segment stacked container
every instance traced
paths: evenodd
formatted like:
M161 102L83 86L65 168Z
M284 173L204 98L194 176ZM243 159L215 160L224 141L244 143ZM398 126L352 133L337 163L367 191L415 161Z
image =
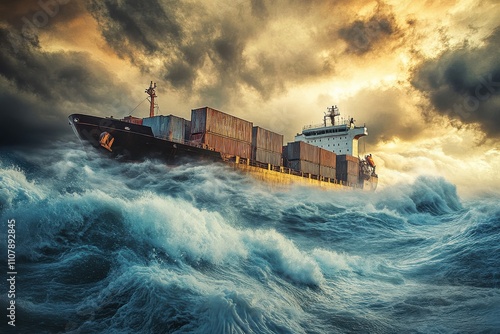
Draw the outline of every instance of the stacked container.
M283 135L255 126L252 130L252 160L263 163L270 164L278 166L281 165L282 155Z
M251 158L252 129L253 123L247 121L227 114L208 107L205 107L197 109L193 109L191 113L191 121L190 140L204 145L216 151L229 155L239 156L243 158Z
M359 183L359 159L353 156L349 155L337 155L337 179L354 184Z
M283 155L284 165L289 168L306 173L316 175L320 175L320 148L309 144L302 141L292 142L283 147Z
M148 118L143 118L143 125L151 127L153 133L155 137L171 141L179 142L183 142L189 138L190 130L190 121L184 119L173 115L167 116L156 116Z
M320 175L327 178L333 179L337 179L337 172L336 168L337 164L337 156L335 153L301 141L288 143L288 145L283 147L283 155L284 165L292 169L315 175Z
M333 152L320 148L320 175L324 177L327 177L331 179L335 179L337 177L336 175L336 171L337 155Z

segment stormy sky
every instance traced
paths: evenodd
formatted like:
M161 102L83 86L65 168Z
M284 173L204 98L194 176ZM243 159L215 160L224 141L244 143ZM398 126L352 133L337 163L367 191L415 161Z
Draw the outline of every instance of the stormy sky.
M387 183L408 179L425 172L444 176L460 186L500 184L495 170L500 162L500 57L500 6L496 0L414 1L329 1L325 0L169 1L24 0L20 1L3 1L0 5L0 146L35 145L73 135L66 121L69 114L76 112L119 117L125 116L146 97L144 91L150 80L157 82L160 113L189 117L192 108L208 105L254 122L258 125L283 133L287 142L307 124L320 123L327 106L337 104L345 117L354 117L359 124L366 123L370 134L361 145L361 151L374 154ZM135 116L146 117L149 107L144 103L133 112Z

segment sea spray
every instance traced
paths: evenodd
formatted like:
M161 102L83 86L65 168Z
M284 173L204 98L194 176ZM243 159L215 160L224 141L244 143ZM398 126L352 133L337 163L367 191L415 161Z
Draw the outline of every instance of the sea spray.
M153 159L135 163L120 162L82 151L77 144L69 143L34 152L2 151L0 166L0 220L15 219L18 275L16 282L16 331L45 333L64 332L144 332L167 333L183 332L284 333L401 332L494 332L500 329L497 315L500 311L500 253L498 196L461 200L452 184L441 178L422 176L410 184L397 184L372 193L354 192L331 192L305 187L274 189L218 164L188 164L171 167ZM6 240L7 229L1 229L0 240ZM1 258L0 265L6 269L7 259Z

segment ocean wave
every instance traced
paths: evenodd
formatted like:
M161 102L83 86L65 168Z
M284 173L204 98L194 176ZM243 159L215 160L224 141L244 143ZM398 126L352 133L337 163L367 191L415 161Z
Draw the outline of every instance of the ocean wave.
M420 213L438 216L453 213L463 208L456 190L456 186L448 182L443 177L419 176L412 184L401 184L381 191L380 201L377 201L377 208L381 208L385 207L405 214L411 214Z
M458 198L455 186L441 178L422 176L411 183L391 186L372 193L354 191L330 192L308 187L272 188L222 165L188 163L181 166L170 166L155 160L132 163L115 161L60 143L37 154L13 151L3 157L0 167L0 220L16 219L16 254L20 274L18 306L20 323L24 332L110 332L156 332L299 333L432 331L451 332L496 331L500 326L494 315L499 312L500 255L498 196L465 200ZM0 237L6 239L6 229L2 229Z

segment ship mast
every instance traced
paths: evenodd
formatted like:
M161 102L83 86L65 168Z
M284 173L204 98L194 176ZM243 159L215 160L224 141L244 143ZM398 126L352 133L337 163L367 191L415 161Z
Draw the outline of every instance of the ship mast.
M155 90L157 86L155 82L154 85L152 81L151 80L150 87L144 91L150 96L150 116L148 117L154 117L154 110L155 104L154 100L156 96L157 98Z
M334 126L335 124L335 117L339 116L340 114L339 110L336 104L331 107L328 107L327 110L328 110L324 117L324 125L326 128L327 124L327 118L330 118L331 125Z

